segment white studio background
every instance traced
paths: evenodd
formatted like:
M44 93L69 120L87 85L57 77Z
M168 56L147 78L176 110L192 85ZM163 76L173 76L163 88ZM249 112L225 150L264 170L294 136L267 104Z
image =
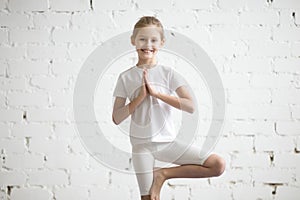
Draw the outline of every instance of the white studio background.
M76 131L72 111L74 86L78 74L85 60L98 46L110 38L126 31L132 30L134 23L143 15L153 15L160 19L165 27L185 35L200 45L213 61L223 81L226 94L226 120L222 135L214 151L224 157L227 163L226 171L221 177L205 179L171 179L164 184L161 195L163 200L197 200L202 199L221 200L298 200L300 196L300 29L300 2L296 0L218 0L192 1L176 0L153 1L137 0L113 0L109 1L97 0L0 0L0 200L69 200L121 199L132 200L139 198L137 183L134 176L114 171L104 166L91 157L82 144ZM95 110L99 124L112 142L120 148L129 150L130 147L126 140L109 134L108 130L121 131L110 120L112 101L111 96L118 73L135 63L134 53L114 61L100 83L95 96ZM203 77L194 76L193 69L187 62L170 54L161 52L160 62L172 66L186 77L199 100L200 128L196 143L200 144L209 124L208 120L211 113L210 98Z

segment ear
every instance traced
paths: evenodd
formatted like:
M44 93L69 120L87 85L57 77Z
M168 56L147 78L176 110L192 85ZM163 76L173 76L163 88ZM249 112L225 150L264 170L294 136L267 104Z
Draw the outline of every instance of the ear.
M160 47L164 46L165 42L165 38L164 38L161 40Z
M131 39L131 43L134 47L135 45L135 39L132 34Z

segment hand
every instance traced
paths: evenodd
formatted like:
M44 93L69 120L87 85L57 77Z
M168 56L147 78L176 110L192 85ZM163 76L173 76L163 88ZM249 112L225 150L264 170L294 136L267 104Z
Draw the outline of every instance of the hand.
M145 77L143 75L142 82L142 86L139 88L141 88L139 93L139 97L143 100L148 94L148 93L145 81Z
M148 80L148 72L146 68L143 72L143 79L145 80L146 88L148 92L151 96L156 97L158 96L158 92L154 89L155 88L151 86Z

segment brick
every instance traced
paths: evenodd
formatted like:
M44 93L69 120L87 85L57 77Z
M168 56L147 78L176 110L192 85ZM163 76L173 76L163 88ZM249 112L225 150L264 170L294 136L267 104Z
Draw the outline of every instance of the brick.
M279 153L274 155L274 163L275 167L280 168L297 168L297 166L300 166L300 154L285 154Z
M7 95L8 103L9 106L29 106L46 107L48 104L48 96L47 94L43 92L30 93L12 92L14 93L10 93Z
M290 104L299 104L300 94L300 90L296 89L277 89L272 91L272 103L275 104L285 105Z
M95 185L100 186L107 187L109 183L109 174L107 169L105 168L101 170L97 169L98 170L88 171L72 172L70 176L71 187L72 186L78 186Z
M278 12L271 10L269 11L257 11L241 12L239 19L240 23L240 24L245 25L243 24L250 25L254 25L252 24L261 25L275 25L279 24L279 16Z
M69 84L69 81L70 77L65 75L66 76L60 75L62 76L52 77L48 77L36 76L32 78L31 79L31 85L32 85L38 88L50 90L58 90L67 89Z
M258 199L271 200L273 199L272 194L272 189L271 187L263 186L265 187L259 186L240 186L233 188L233 199L238 199L249 200Z
M77 75L80 71L81 68L83 64L83 62L75 61L54 61L51 66L51 71L52 69L53 74L58 75L68 75L72 74Z
M4 150L7 154L18 153L24 153L26 150L25 143L24 139L0 139L0 148Z
M293 152L294 150L294 142L292 138L288 137L278 137L280 136L274 137L268 137L258 136L260 137L256 137L254 142L255 148L256 151L259 152L265 151L282 152Z
M45 168L46 167L54 169L77 169L83 169L87 167L88 167L87 156L83 155L77 155L67 154L62 152L58 155L51 153L51 154L47 156L47 160L45 164Z
M280 56L286 56L290 55L291 51L289 45L286 43L274 42L266 41L262 41L260 42L249 42L249 56L257 57L261 57Z
M95 11L104 10L127 10L134 7L133 2L129 0L112 0L108 2L104 2L100 0L93 0L92 4Z
M211 199L216 199L231 200L231 191L227 188L219 188L211 187L209 188L196 188L192 190L191 191L191 200L198 200L204 197Z
M292 14L296 12L293 10L285 10L281 9L280 12L280 26L282 27L291 28L293 27L290 27L295 25L295 19Z
M122 187L126 185L131 188L134 189L136 189L138 186L136 178L136 175L132 173L133 174L119 172L117 171L113 171L111 174L110 180L113 186L114 185L116 187Z
M0 10L7 8L7 1L5 0L1 1L0 2ZM1 196L1 195L0 194L0 196Z
M223 81L224 88L233 89L249 89L250 84L249 83L249 79L250 79L249 75L245 74L241 74L232 73L228 74L223 74L221 78L222 78L222 83Z
M110 28L114 28L115 26L112 18L107 12L99 11L101 12L91 13L73 13L71 21L73 26L82 28L91 27L98 29L102 29L103 27Z
M244 8L245 6L245 0L231 0L227 1L223 0L220 0L218 3L219 7L223 10L240 10Z
M19 78L8 78L0 77L0 89L3 90L23 90L27 89L28 85L27 87L27 80L24 78L23 77Z
M67 45L59 45L53 46L49 45L45 46L34 46L29 44L27 48L27 52L29 60L30 59L64 59L67 57L68 53L67 54L68 49Z
M300 106L298 106L294 105L296 106L291 106L292 118L295 119L300 119Z
M300 53L300 43L292 43L291 46L291 55L297 57L299 57Z
M129 189L126 188L126 185L125 187L117 188L113 187L97 188L91 188L90 191L90 200L107 199L119 199L130 200L130 193ZM117 191L119 192L116 192Z
M70 56L70 59L78 61L79 60L87 59L88 56L95 50L95 46L90 45L86 45L84 46L79 46L81 47L75 46L71 46L68 51Z
M0 124L0 138L4 138L8 137L10 132L9 129L9 125L5 124Z
M271 92L266 89L256 89L252 88L250 89L244 89L230 90L228 93L228 100L233 104L250 104L259 103L257 104L264 103L270 103L271 101Z
M299 187L287 186L279 186L281 187L277 187L275 200L285 200L283 199L295 200L299 199L300 194L300 190Z
M49 109L27 109L27 117L28 121L33 122L47 122L45 121L58 122L66 121L68 120L66 110L61 108L53 108Z
M9 47L1 46L0 49L0 59L17 59L24 58L25 54L25 48L23 47Z
M300 136L300 123L297 121L278 121L280 122L276 122L276 130L277 134L281 135L296 136Z
M31 25L31 23L29 15L27 15L19 13L13 13L5 14L1 13L0 16L0 23L2 27L6 27L15 28L15 27L22 28L26 28Z
M232 166L228 167L221 176L214 178L209 178L209 180L212 186L220 186L224 184L224 183L241 184L245 184L250 185L252 182L252 175L251 168L246 168L246 166L241 168L234 168L234 166ZM198 187L199 189L199 186Z
M239 39L244 40L260 41L265 41L271 39L272 33L272 31L270 27L258 26L242 26L239 30Z
M6 73L8 66L7 62L3 61L0 61L0 76L5 76L6 74Z
M167 13L165 12L163 12L159 13L157 17L159 18L162 23L168 25L166 28L177 27L191 27L195 26L197 22L196 19L194 12L183 11L173 10L172 11ZM171 15L175 17L172 20L169 16Z
M234 134L235 135L239 136L240 135L245 135L243 136L250 135L262 135L271 136L275 134L275 131L274 122L264 121L259 121L255 120L257 121L233 121L231 125L231 130Z
M212 25L210 30L211 34L211 36L212 40L216 41L229 40L239 40L239 27L234 25Z
M238 24L238 15L233 12L219 11L216 12L204 11L201 10L196 13L197 15L197 23L202 25L219 24Z
M152 2L145 0L141 0L137 2L136 6L140 9L171 9L173 7L173 3L176 4L178 4L178 2L173 2L172 0L168 0L162 1L156 0L150 1ZM178 7L183 8L185 8L181 6L183 5L177 5ZM188 3L191 4L195 2L193 2Z
M28 173L28 184L34 185L51 186L55 185L59 186L60 185L64 185L69 184L68 177L68 176L66 173L66 172L59 170L50 170L52 171L44 170L40 171L32 170L29 172Z
M44 12L46 13L34 13L33 16L33 23L37 29L42 28L55 27L68 28L69 24L71 20L71 13L50 13Z
M296 24L300 24L300 20L299 13L300 9L298 9L295 11L295 15L294 19L295 17L295 22Z
M77 135L76 128L76 124L67 124L55 123L54 126L54 133L56 138L62 138L75 137L73 136Z
M50 124L31 123L27 124L21 123L15 123L11 129L11 135L16 138L32 137L36 138L37 137L49 137L51 134L52 136L52 128Z
M226 107L226 118L229 119L247 119L248 117L248 113L247 115L248 111L246 107L245 109L245 106L239 105L228 104Z
M0 113L1 113L0 117L0 121L7 122L20 122L22 121L23 111L19 110L9 109L0 109Z
M286 73L300 73L299 65L300 61L300 59L298 58L277 58L275 59L274 60L274 66L273 68L275 72Z
M290 42L299 41L300 39L300 29L295 27L284 27L280 28L282 27L278 28L275 28L274 31L273 36L275 41L286 41Z
M53 40L56 43L64 43L68 42L77 43L92 43L92 35L90 31L88 30L76 29L78 30L72 29L74 30L67 30L55 29L52 34Z
M55 155L61 155L62 153L66 153L68 150L68 140L64 140L60 139L61 140L55 139L36 138L31 138L30 141L29 146L29 150L32 152L37 153L41 153Z
M221 137L217 143L215 151L220 152L231 152L235 151L242 152L251 152L253 149L253 138L251 137L237 137L233 138L229 137Z
M291 114L288 106L281 106L266 104L265 105L261 104L253 105L255 104L247 106L247 114L250 119L261 120L267 120L265 119L272 120L285 120L290 119Z
M263 154L259 153L237 153L232 160L232 164L231 162L232 167L237 167L246 168L244 167L253 168L265 168L269 167L271 163L270 159L270 155L266 153Z
M293 173L291 170L274 168L270 168L268 169L253 169L253 179L254 179L256 183L274 184L290 183L293 178Z
M58 0L50 0L49 2L50 6L50 10L55 11L86 11L90 10L90 1L74 0L66 0L62 1Z
M244 0L245 2L245 6L246 10L251 10L255 11L260 10L268 9L269 6L267 1L255 0Z
M6 100L6 96L2 94L0 94L0 108L5 108L7 104Z
M25 2L27 3L23 2L21 3L20 1L16 0L10 0L8 4L8 6L9 10L14 11L46 11L48 9L48 5L47 0L29 0Z
M64 92L51 92L50 97L50 99L51 105L56 106L63 106L65 108L67 107L72 108L73 102L73 94Z
M11 198L15 200L22 200L25 198L32 199L36 199L51 200L52 198L52 194L49 190L38 188L14 188L11 193Z
M54 190L54 194L56 199L59 200L63 200L67 199L78 200L87 199L89 194L89 192L87 188L77 187L68 187L64 188L58 188Z
M50 32L46 30L18 30L14 29L10 31L10 41L14 43L22 44L31 43L49 43L50 41Z
M225 67L227 67L231 70L237 73L241 72L242 73L248 72L265 73L271 72L272 68L271 67L271 63L270 59L264 59L266 58L260 59L262 58L244 57L238 57L231 60L230 61Z
M0 43L4 44L8 44L9 43L8 38L8 30L4 29L1 29L0 32Z
M8 155L6 158L6 160L4 166L11 169L34 169L43 168L44 166L44 160L43 155L34 155L27 154L23 155Z
M186 199L189 195L189 190L191 190L187 187L175 187L175 189L173 193L174 193L174 198L175 200Z
M26 183L26 179L27 177L25 173L24 172L10 171L12 172L6 171L1 171L0 174L0 184L1 186L16 185L22 185Z
M274 1L272 4L273 7L276 8L283 8L281 9L290 8L300 8L300 5L298 1L296 0L276 0L278 1Z
M251 78L250 79L250 85L254 87L255 88L277 88L290 88L292 84L293 76L288 74L287 75L283 74L252 74Z
M8 61L8 66L9 64L8 70L8 74L14 76L33 75L44 75L48 74L49 63L45 61L41 61L37 60L33 61L23 59L21 60L14 60Z

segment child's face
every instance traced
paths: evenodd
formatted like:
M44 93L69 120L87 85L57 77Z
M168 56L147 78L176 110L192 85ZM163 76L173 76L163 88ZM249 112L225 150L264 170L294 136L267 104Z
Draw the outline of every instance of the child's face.
M165 41L161 39L160 29L154 26L148 26L150 27L139 28L138 30L135 38L131 38L131 41L134 46L136 46L136 49L140 59L149 59L154 58L154 57L158 51L162 46L164 42Z

